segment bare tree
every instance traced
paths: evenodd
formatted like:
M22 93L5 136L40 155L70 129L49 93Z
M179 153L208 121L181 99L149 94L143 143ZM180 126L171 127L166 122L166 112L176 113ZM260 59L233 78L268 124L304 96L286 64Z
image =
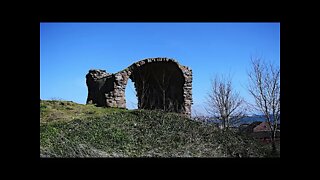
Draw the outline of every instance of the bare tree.
M255 109L260 112L265 116L267 122L270 126L271 132L270 136L271 138L273 151L276 152L275 140L277 128L278 123L280 119L280 68L270 63L266 63L261 60L261 58L251 58L252 67L248 73L249 79L249 84L248 89L250 93L253 97L255 101Z
M240 120L245 114L245 101L240 97L238 92L234 91L231 81L230 77L226 78L217 76L211 81L211 90L207 97L207 107L205 108L208 113L216 119L220 121L222 125L222 127L227 129L233 125L240 121Z
M172 72L170 73L165 69L164 69L161 74L162 74L160 81L154 74L154 79L155 79L161 91L162 95L162 100L163 110L166 111L169 109L170 109L168 104L166 102L167 99L171 104L172 102L172 101L168 99L167 95L167 91L169 87L171 78L172 78ZM168 109L166 108L167 106L168 108Z
M138 76L135 78L139 78L140 86L137 86L135 83L135 87L137 91L137 93L136 95L139 100L138 104L138 108L144 109L148 100L148 96L147 96L150 91L149 85L148 82L150 77L150 73L147 71L141 71L141 69L137 68L136 71L135 71Z

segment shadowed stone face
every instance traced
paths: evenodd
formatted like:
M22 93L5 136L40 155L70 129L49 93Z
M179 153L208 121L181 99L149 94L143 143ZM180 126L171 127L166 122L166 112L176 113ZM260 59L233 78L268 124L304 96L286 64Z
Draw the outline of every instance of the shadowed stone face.
M89 72L86 76L86 82L88 89L87 105L88 104L95 104L98 106L106 106L106 104L104 96L105 93L109 93L114 90L113 89L112 82L113 84L112 76L110 76L110 74L105 72L104 70L89 70Z
M184 78L182 72L179 68L176 63L172 62L152 62L139 67L134 71L132 73L131 78L135 85L136 90L138 99L138 108L145 109L161 109L166 111L179 112L183 112L183 90Z
M142 60L133 64L124 70L114 74L107 73L103 70L90 70L86 76L88 89L88 93L87 104L95 104L98 106L126 108L125 93L125 89L129 77L134 83L137 94L138 102L138 109L161 109L166 111L186 114L187 116L191 116L192 94L192 71L187 67L178 64L175 60L166 58L147 58L149 59Z

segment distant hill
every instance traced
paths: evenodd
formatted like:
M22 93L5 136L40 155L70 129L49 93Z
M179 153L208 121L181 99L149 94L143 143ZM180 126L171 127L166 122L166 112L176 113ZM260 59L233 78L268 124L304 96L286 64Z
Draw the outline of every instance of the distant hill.
M261 122L266 121L266 117L265 119L264 115L251 115L253 116L248 116L244 117L241 119L240 119L239 123L238 123L234 126L238 126L242 124L250 124L254 122ZM203 116L200 117L198 117L194 119L199 119L199 121L203 121L209 123L209 124L212 123L220 123L220 121L216 120L214 120L211 118Z
M165 113L161 111L139 110L130 110L114 108L108 108L96 107L92 105L83 105L67 101L40 101L40 157L263 157L268 156L269 146L265 146L251 137L243 135L234 131L222 131L209 124L195 121L175 113Z
M261 122L266 121L266 119L264 115L251 115L253 116L248 116L243 118L240 120L240 124L250 124L254 122ZM280 124L280 121L279 122Z
M266 118L262 115L252 115L254 116L249 116L245 117L240 120L241 124L250 124L254 122L262 122L266 120Z

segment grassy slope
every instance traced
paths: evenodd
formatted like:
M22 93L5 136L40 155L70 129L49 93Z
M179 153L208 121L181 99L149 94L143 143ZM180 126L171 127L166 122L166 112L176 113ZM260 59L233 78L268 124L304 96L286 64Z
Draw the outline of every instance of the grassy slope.
M165 113L158 111L136 110L128 110L113 108L102 108L91 105L82 105L65 101L40 101L40 156L43 157L240 157L261 157L265 156L265 149L259 143L248 137L243 136L233 132L222 132L209 125L196 122L173 113Z

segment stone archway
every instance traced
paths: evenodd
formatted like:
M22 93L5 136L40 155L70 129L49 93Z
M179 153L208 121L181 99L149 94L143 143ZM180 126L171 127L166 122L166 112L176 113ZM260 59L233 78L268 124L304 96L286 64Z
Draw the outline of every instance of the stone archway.
M167 58L149 58L137 62L125 69L117 73L111 74L107 73L103 70L90 70L86 76L88 89L88 93L87 104L93 103L99 106L113 107L126 108L125 90L129 77L134 83L138 100L138 109L162 109L166 111L175 112L185 114L190 117L191 116L192 94L192 70L185 66L180 65L177 61Z

